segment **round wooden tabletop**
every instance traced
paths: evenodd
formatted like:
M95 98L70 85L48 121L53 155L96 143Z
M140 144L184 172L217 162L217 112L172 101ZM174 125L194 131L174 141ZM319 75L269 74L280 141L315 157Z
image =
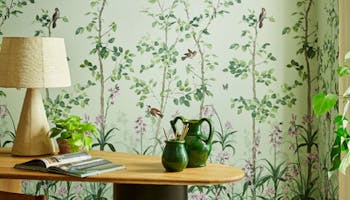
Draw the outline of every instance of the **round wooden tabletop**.
M140 184L163 185L199 185L220 184L236 182L244 177L244 172L240 169L232 166L208 163L206 167L196 168L187 168L181 172L165 172L165 171L161 163L161 157L157 156L139 155L117 152L91 151L90 154L94 157L102 157L115 163L124 165L126 169L90 176L86 178L80 178L57 174L37 172L28 170L15 169L12 167L16 164L28 161L35 157L18 157L12 156L8 150L4 149L0 149L0 178L15 179L51 180L77 181L90 182L106 182L124 184Z

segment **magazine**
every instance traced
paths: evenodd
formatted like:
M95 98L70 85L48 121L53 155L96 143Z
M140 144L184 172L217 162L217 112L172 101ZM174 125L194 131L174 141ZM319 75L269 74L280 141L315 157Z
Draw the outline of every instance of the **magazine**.
M121 170L125 168L125 166L116 164L112 162L102 158L96 157L92 157L86 152L79 152L77 153L72 153L53 156L44 158L40 158L29 161L24 163L16 164L14 168L31 170L56 173L69 175L79 177L85 177L106 172L117 170Z

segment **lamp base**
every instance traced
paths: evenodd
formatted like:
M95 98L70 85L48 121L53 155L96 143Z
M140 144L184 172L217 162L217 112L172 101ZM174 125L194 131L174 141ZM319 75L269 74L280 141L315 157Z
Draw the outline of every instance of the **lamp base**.
M21 113L20 119L18 125L14 142L12 149L12 154L18 156L33 156L50 154L54 154L54 146L52 141L49 136L49 126L41 96L40 89L34 88L28 88L25 97Z

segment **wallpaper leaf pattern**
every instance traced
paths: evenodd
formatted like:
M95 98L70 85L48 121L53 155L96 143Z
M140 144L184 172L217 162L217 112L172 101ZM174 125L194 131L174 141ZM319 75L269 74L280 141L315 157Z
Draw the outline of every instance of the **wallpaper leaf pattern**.
M84 57L78 57L74 54L67 56L70 66L86 76L72 73L73 87L63 90L46 90L44 101L49 121L77 113L98 126L98 134L93 145L95 149L111 151L127 151L131 153L160 155L164 144L162 130L169 128L169 120L179 115L197 118L206 117L211 119L215 128L210 162L233 165L243 168L247 176L241 182L231 184L189 187L189 198L198 200L211 199L319 199L325 200L337 199L336 177L327 177L330 167L330 153L333 139L331 119L337 114L336 110L318 119L312 113L311 98L318 91L337 92L336 74L338 45L338 0L300 0L288 3L292 11L284 16L276 10L273 2L255 3L255 1L225 0L188 1L180 0L150 0L139 3L146 7L138 12L148 21L147 30L142 30L133 47L121 40L121 35L126 32L118 13L113 12L115 6L122 6L130 3L105 0L91 0L84 2L84 20L79 21L67 11L72 2L45 4L35 1L1 0L0 5L0 34L11 34L5 27L11 28L21 16L34 11L32 23L20 25L33 27L34 31L22 34L38 36L73 38L83 42L88 48L79 49ZM111 184L24 180L22 184L24 193L44 194L50 199L111 199ZM20 102L13 100L13 91L1 89L0 94L0 147L11 146L16 131L16 116L11 108ZM278 52L278 43L293 43L287 53ZM225 46L220 45L221 33L230 32L223 25L235 28L231 35L225 34ZM75 25L73 29L65 30L66 25ZM126 105L122 99L131 97ZM275 38L267 34L280 33ZM123 118L118 117L118 112L123 113ZM290 76L285 78L282 73Z

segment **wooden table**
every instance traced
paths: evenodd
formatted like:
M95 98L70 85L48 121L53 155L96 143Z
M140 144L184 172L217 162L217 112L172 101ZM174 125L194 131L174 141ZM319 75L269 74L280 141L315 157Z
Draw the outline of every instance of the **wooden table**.
M152 156L138 155L126 153L113 152L91 151L90 154L95 157L102 157L115 163L125 165L126 169L119 171L110 172L92 176L85 178L80 178L57 174L37 172L35 171L15 169L13 167L15 164L25 162L35 157L15 157L10 154L10 150L6 151L0 149L0 178L9 179L51 180L90 182L105 182L114 183L114 199L187 199L187 185L202 185L219 184L235 182L243 178L244 174L242 170L231 166L208 163L206 167L198 168L188 168L181 172L171 173L165 172L159 156Z

